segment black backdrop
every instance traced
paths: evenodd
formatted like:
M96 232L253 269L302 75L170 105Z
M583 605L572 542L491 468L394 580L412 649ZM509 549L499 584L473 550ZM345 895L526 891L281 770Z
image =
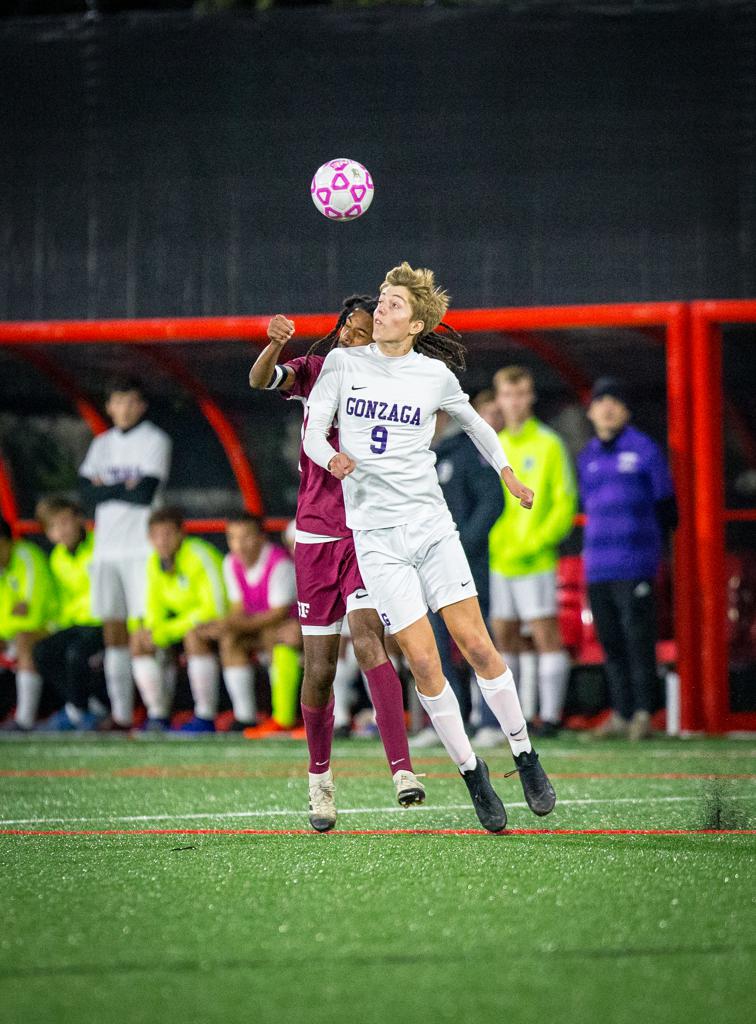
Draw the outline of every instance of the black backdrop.
M435 267L460 306L753 296L756 292L756 12L752 4L726 9L693 5L693 10L555 13L476 9L297 10L198 18L186 14L4 20L0 25L0 318L249 313L333 309L345 293L375 287L386 268L403 258ZM344 154L369 166L378 186L373 207L360 222L334 225L318 215L309 198L309 179L320 162Z

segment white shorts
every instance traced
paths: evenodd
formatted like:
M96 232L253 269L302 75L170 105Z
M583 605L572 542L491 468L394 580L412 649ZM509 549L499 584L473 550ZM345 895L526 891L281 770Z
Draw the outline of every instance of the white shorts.
M396 633L424 616L429 608L434 612L449 605L478 595L453 519L447 514L418 522L392 527L354 532L354 539L361 573L372 598L389 632Z
M91 563L92 605L94 616L104 621L125 621L142 618L145 613L146 576L147 556L121 558L110 560L95 560Z
M363 587L348 595L346 602L346 617L340 618L327 625L307 625L300 622L301 631L303 635L339 635L349 638L351 635L348 623L348 617L351 612L369 609L376 610L374 601Z
M492 570L490 574L490 619L527 622L555 616L557 612L556 570L513 577L506 577Z

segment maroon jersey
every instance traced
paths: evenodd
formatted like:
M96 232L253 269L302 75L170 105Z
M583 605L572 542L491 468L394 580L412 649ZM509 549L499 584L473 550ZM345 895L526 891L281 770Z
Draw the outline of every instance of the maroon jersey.
M341 482L326 470L310 460L301 447L299 464L301 476L297 502L296 525L299 530L314 534L333 537L352 536L346 524L344 503ZM295 398L306 403L320 373L325 357L318 355L308 355L291 360L284 365L292 370L295 375L295 382L290 391L281 393L286 399ZM327 436L328 442L338 451L338 430L333 424Z

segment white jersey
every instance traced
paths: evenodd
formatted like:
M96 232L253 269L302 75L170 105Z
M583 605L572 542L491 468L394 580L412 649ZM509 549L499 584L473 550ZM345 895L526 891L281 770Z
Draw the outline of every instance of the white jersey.
M130 479L138 480L147 476L156 478L165 484L170 470L171 441L165 433L149 421L143 421L126 432L113 428L94 438L79 471L80 475L90 480L99 479L105 486L122 483ZM151 510L159 501L159 488L150 507L119 500L108 500L98 503L95 510L95 559L120 558L126 556L147 556L150 552L147 531L147 525Z
M412 351L401 357L384 356L375 343L365 347L333 350L327 357L308 402L308 417L304 440L304 452L324 469L335 454L325 435L337 412L341 450L356 461L356 470L343 481L347 525L354 530L378 529L414 522L448 510L435 471L436 456L430 449L438 409L443 409L463 427L487 461L499 473L509 464L495 431L473 410L455 375L440 361Z
M272 571L268 583L267 601L271 609L289 607L297 601L294 563L289 559L282 559ZM243 596L230 556L226 555L223 561L223 575L230 604L243 605ZM245 570L245 577L251 587L259 583L266 568L272 545L266 543L261 550L258 560Z

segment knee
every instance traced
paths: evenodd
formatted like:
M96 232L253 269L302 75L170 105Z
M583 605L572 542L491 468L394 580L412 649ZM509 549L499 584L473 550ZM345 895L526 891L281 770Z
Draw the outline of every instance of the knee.
M319 657L305 659L305 678L303 682L308 688L323 694L327 693L333 682L337 665L336 658Z
M439 656L436 651L430 652L423 650L417 650L407 654L411 671L417 685L418 689L422 689L422 684L433 681L435 677L442 674Z
M476 670L485 667L496 652L487 634L481 634L476 631L467 631L459 636L455 636L455 641L466 659Z
M353 643L354 653L361 670L367 671L384 662L387 656L381 638L372 632L365 631L353 636Z
M184 636L183 640L184 650L188 656L203 656L213 653L213 649L210 643L200 636L197 630L192 629Z
M563 643L561 633L556 619L551 620L545 620L537 625L533 624L533 640L538 653L547 653L560 652L563 648Z
M322 655L318 657L305 659L305 666L308 678L314 685L327 688L333 680L337 666L337 656L330 657Z
M505 651L516 652L519 650L520 638L520 622L498 621L496 628L496 635L499 647Z

